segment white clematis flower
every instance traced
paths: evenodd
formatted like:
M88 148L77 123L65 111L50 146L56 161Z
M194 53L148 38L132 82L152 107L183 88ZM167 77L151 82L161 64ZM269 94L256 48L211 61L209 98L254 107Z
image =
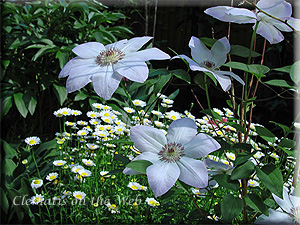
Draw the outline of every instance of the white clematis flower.
M161 60L170 59L169 55L156 48L152 48L138 51L143 45L153 38L145 36L146 37L138 37L130 39L121 40L115 43L104 46L103 44L96 42L90 42L78 45L72 50L77 56L69 61L64 67L60 73L58 78L63 78L69 76L66 83L66 88L68 93L78 90L86 85L90 82L93 82L94 89L99 96L107 100L111 98L112 95L118 87L121 80L124 77L136 82L142 83L148 78L148 68L145 61L152 60Z
M244 8L238 8L226 6L217 6L205 10L205 13L219 20L226 22L230 22L242 24L249 23L254 23L253 29L255 27L257 22L259 22L257 29L257 33L267 39L271 44L275 44L280 42L285 39L281 32L281 31L288 32L294 31L290 27L283 23L269 16L264 13L257 10L254 12ZM278 19L285 21L292 26L297 30L299 30L300 20L295 18L291 17L292 13L292 5L284 0L261 0L255 5L260 9L272 16Z
M273 197L281 209L277 210L271 209L269 209L269 216L262 215L258 217L256 221L254 222L257 224L300 224L300 197L289 195L285 187L283 189L283 199L282 199L272 193Z
M196 159L203 157L212 152L220 148L219 143L209 136L201 133L197 135L197 125L191 118L183 118L172 122L169 128L166 137L163 132L153 127L141 125L131 128L130 133L131 140L133 141L136 148L142 153L132 160L146 160L152 163L146 170L149 184L155 195L156 196L160 196L166 193L175 183L178 179L187 184L193 187L202 188L208 186L208 174L205 164L201 161ZM127 168L122 173L129 174L137 174L134 170Z
M238 76L232 72L228 71L221 71L217 69L227 61L227 55L230 50L230 45L228 39L224 37L215 42L210 51L197 37L192 36L189 43L189 47L191 48L191 54L193 59L190 58L184 55L180 55L173 58L178 58L180 57L186 60L189 64L190 69L194 71L199 71L208 72L212 74L220 84L224 91L228 91L231 86L231 82L230 77L226 76L227 75L231 76L243 85L244 85L244 81Z

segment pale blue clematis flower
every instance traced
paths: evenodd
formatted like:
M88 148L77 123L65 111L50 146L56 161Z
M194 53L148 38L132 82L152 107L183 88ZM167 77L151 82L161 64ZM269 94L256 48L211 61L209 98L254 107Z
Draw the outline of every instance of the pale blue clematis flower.
M138 37L130 39L121 40L115 43L104 46L103 44L96 42L90 42L78 45L72 50L77 56L69 61L64 67L58 76L61 78L69 76L67 80L66 87L68 93L78 90L86 85L90 82L93 82L94 89L99 96L107 100L111 98L112 95L118 87L121 80L124 77L136 82L142 83L147 79L149 71L145 61L152 60L162 60L169 59L171 56L156 48L152 48L138 51L143 45L153 38L145 36L146 37Z
M194 71L201 71L210 73L214 76L221 86L224 91L228 91L231 86L231 82L230 77L226 76L227 75L231 76L243 85L244 85L244 81L238 76L232 72L228 71L221 71L217 69L227 61L227 55L230 50L230 45L228 39L224 37L215 42L210 51L197 37L192 36L189 43L189 47L191 48L191 54L193 59L190 58L184 55L180 55L173 58L182 58L186 60L189 64L190 69Z
M202 188L208 186L208 175L206 167L204 163L198 159L220 148L219 143L209 136L201 133L197 135L197 125L191 118L184 118L173 121L170 125L166 136L161 130L148 126L141 125L131 128L130 133L131 140L134 142L134 146L142 153L132 160L146 160L152 163L146 170L148 180L150 187L156 196L160 196L166 193L175 183L178 179L183 182L193 187ZM125 174L137 174L134 170L127 168L122 172Z
M242 24L249 23L255 23L254 28L259 20L259 23L257 29L257 33L267 39L271 44L275 44L280 42L285 39L281 32L281 31L288 32L294 31L290 27L283 23L257 10L254 12L244 8L238 8L226 6L217 6L205 10L205 13L219 20L226 22L230 22ZM284 0L261 0L257 3L257 7L276 18L286 21L290 25L294 27L294 29L299 30L300 20L295 18L291 17L292 13L292 5Z
M283 199L282 199L272 193L273 197L277 203L280 207L281 208L277 210L271 209L269 209L269 216L262 215L258 217L255 223L258 224L300 224L300 197L288 194L288 193L285 187L283 189Z

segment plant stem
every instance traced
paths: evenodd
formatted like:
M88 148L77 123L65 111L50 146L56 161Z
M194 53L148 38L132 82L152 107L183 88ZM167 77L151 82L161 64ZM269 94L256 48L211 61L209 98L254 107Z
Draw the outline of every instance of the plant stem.
M121 81L120 83L122 88L123 88L124 91L127 97L131 104L138 116L142 124L143 124L143 120L138 110L137 109L137 108L133 103L132 99L125 86L123 82Z
M207 101L208 107L211 111L211 107L210 102L208 89L207 80L207 76L205 73L204 77L205 89Z

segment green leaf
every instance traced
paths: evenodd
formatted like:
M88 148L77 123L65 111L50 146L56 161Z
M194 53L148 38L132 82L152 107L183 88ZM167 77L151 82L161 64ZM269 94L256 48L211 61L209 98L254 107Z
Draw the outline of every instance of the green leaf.
M37 105L37 101L35 96L31 96L31 98L29 102L28 109L31 115L33 115L35 111Z
M205 37L201 37L200 39L202 43L208 46L208 47L212 47L213 45L217 40L212 38Z
M217 81L215 77L212 73L208 72L204 72L204 74L208 76L214 83L217 87Z
M243 127L244 126L240 126L242 125L235 123L237 122L227 122L227 124L233 127L237 130L241 132L241 133L245 133L245 131Z
M290 74L290 78L291 76L292 81L298 85L300 80L300 61L298 61L294 63L291 67Z
M191 84L191 78L189 74L189 72L188 74L185 70L179 69L175 69L177 70L173 70L171 71L172 73L173 74L178 78L185 81L190 84Z
M167 84L170 79L172 75L170 74L166 74L168 75L164 75L160 76L159 81L155 84L153 92L156 93L157 93L161 92L162 88Z
M226 174L218 174L214 176L213 175L213 179L221 186L225 188L235 190L233 191L238 191L240 187L240 183L236 180L232 180L230 179L230 175Z
M274 69L273 70L286 73L290 73L291 69L291 65L287 66L285 66L280 68L276 68Z
M242 199L232 196L234 195L228 194L223 198L223 200L221 203L221 214L223 219L225 223L231 223L233 219L235 219L242 211L243 207L243 203Z
M293 86L286 81L286 80L275 79L273 80L265 81L264 83L269 85L281 87L285 87L291 89L295 89L297 88Z
M250 52L249 48L239 45L231 45L231 49L229 54L238 56L246 58L250 57L249 56ZM256 52L252 51L251 56L252 57L256 57L260 56L260 54Z
M144 160L136 160L134 161L133 161L126 165L127 168L130 168L140 173L146 174L146 170L148 166L152 165L152 163L148 161Z
M67 92L65 87L64 86L60 86L56 84L53 84L54 90L55 93L57 98L59 101L60 105L64 105L63 104L67 98Z
M255 129L258 135L265 140L272 143L275 143L276 139L276 136L270 131L266 128L261 126L255 126Z
M254 152L252 153L239 153L237 156L235 162L234 160L234 165L237 166L244 163L256 153Z
M62 69L67 62L68 60L69 53L65 52L57 51L59 52L57 52L55 57L59 60L59 65L61 69Z
M280 169L276 167L273 165L265 165L260 169L257 167L256 169L257 175L260 180L270 191L276 195L281 198L283 198L282 194L283 192L283 178Z
M115 156L114 154L114 159L121 161L123 164L127 164L130 163L130 160L126 157L122 155L118 154L116 154Z
M172 93L168 96L168 99L174 100L179 93L180 89L178 89Z
M263 201L258 195L249 193L244 198L247 204L248 205L255 210L264 214L267 216L269 216L268 208Z
M292 147L296 146L296 142L287 138L282 138L279 144L279 146L289 148L294 148Z
M8 96L6 97L2 100L2 104L0 109L3 116L7 115L7 114L12 106L12 96Z
M232 148L235 149L245 150L246 151L251 152L252 146L251 144L243 143L237 143L233 145Z
M2 169L2 170L4 173L5 174L9 176L12 176L14 171L15 170L17 166L13 160L8 158L7 158L3 160Z
M57 144L56 139L53 139L53 140L46 142L42 144L41 144L39 148L35 150L35 154L38 155L42 152L47 149L51 149L57 147Z
M1 201L1 206L2 210L6 213L4 214L7 214L9 208L9 204L8 199L6 195L6 193L1 187L0 191L1 199L0 203Z
M26 118L26 117L28 113L28 108L27 108L23 99L23 93L19 92L20 93L17 93L13 95L14 97L14 101L18 110L23 117Z
M291 129L287 126L283 124L272 121L270 121L268 122L273 123L277 126L278 126L283 129L283 130L285 134L289 132L290 130Z
M246 64L238 62L229 62L223 65L229 67L230 67L234 69L238 69L243 71L248 72L255 75L257 78L258 79L262 77L265 77L265 74L269 72L270 70L271 69L264 65L256 64L246 65Z
M255 168L255 165L250 161L248 161L236 167L235 168L232 172L231 177L232 180L242 179L250 177L250 175L254 172Z
M84 100L88 97L84 92L80 91L76 94L76 95L74 99L74 101L77 101Z
M17 151L9 145L6 141L2 140L1 140L3 143L3 148L5 152L5 158L12 159L16 156L17 156Z

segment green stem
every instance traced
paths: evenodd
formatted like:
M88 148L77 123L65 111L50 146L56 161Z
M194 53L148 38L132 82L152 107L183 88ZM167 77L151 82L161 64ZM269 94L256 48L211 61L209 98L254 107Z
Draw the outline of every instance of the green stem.
M120 83L122 88L123 88L124 91L127 97L131 104L138 116L141 122L142 124L143 122L143 120L138 110L137 109L137 108L133 103L132 99L125 86L123 82L121 81Z
M210 102L208 89L207 80L207 76L205 73L204 77L205 89L207 101L208 107L211 111L211 107Z

